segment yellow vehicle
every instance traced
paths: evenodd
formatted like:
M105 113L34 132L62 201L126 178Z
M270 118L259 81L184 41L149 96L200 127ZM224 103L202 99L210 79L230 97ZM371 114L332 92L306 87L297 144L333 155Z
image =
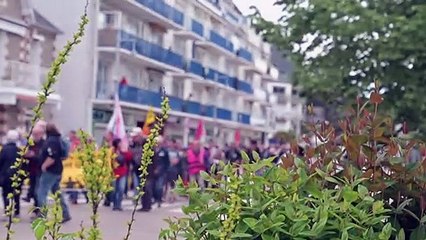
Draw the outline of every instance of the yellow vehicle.
M79 152L77 151L73 151L66 160L63 161L63 167L64 167L62 176L61 187L66 188L83 188L85 187L85 183L83 173L83 171L81 167L81 162L79 158ZM110 150L109 153L107 157L110 162L113 157L113 153Z
M83 172L81 168L81 163L79 159L78 158L78 152L74 151L75 152L70 153L69 157L65 160L63 162L63 168L64 166L62 177L61 187L66 188L84 188L84 181ZM75 183L73 184L71 186L71 183Z

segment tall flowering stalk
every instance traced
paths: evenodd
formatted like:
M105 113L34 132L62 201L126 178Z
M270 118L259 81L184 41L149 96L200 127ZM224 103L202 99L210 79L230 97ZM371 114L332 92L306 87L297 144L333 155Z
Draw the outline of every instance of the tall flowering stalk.
M148 137L146 142L143 147L143 153L141 161L141 165L139 169L140 173L140 182L137 188L138 193L135 197L135 204L133 208L130 221L128 222L128 226L126 234L123 240L129 240L131 233L132 227L135 221L135 216L138 205L145 192L143 189L146 183L146 179L148 175L148 168L151 163L152 165L152 159L154 155L155 148L158 142L157 140L160 135L160 131L164 126L165 121L166 123L170 109L169 100L165 93L163 88L163 100L161 106L162 111L161 116L156 118L156 122Z
M107 146L102 146L98 150L95 143L88 134L83 131L79 131L79 136L81 144L78 149L77 155L81 163L85 185L88 192L88 197L92 212L91 218L92 224L88 231L88 240L99 240L103 238L99 227L99 217L98 210L102 200L107 192L112 191L111 183L113 179L113 173L111 165L113 154Z
M229 197L229 202L230 206L225 220L221 223L223 228L220 234L220 240L226 240L231 239L231 236L240 218L241 208L241 198L238 192L242 180L237 174L237 172L230 176L230 181L228 185ZM234 170L235 171L239 170Z
M31 126L26 138L26 144L21 149L19 153L19 157L12 167L12 169L16 169L15 173L11 178L12 186L14 190L13 194L8 194L9 204L6 208L7 221L5 225L6 231L6 240L11 240L14 231L12 229L13 224L18 220L13 217L15 204L14 200L14 196L20 193L20 187L27 176L27 173L23 170L23 166L28 163L24 157L27 153L29 149L34 143L31 137L36 122L42 119L42 110L47 101L49 96L54 92L53 87L57 82L62 67L66 62L68 57L75 46L80 43L84 35L85 29L89 21L87 12L88 6L88 0L87 0L83 15L79 24L79 28L73 36L72 40L67 42L67 43L54 61L51 66L46 80L43 84L41 91L38 93L37 104L33 109L34 115L31 121Z

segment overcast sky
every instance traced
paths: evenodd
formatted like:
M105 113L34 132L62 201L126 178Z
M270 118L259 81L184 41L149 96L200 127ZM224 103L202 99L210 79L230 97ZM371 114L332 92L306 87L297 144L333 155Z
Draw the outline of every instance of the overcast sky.
M242 12L245 15L252 13L250 9L249 10L250 6L255 6L259 9L262 14L266 19L274 21L278 19L281 15L281 11L279 7L273 6L273 5L276 0L233 0L234 2L237 6Z

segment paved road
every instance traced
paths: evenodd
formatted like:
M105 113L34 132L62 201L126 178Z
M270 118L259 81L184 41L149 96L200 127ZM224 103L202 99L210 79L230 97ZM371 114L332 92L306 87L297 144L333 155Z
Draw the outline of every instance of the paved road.
M160 209L154 209L149 213L138 212L136 216L136 221L131 239L156 240L161 229L168 225L163 220L169 217L180 216L182 213L180 209L185 202L181 201L173 204L164 204ZM114 212L109 208L102 207L100 212L101 224L101 228L103 232L103 240L118 240L123 239L126 229L126 224L130 217L132 205L130 200L125 200L124 205L125 210L122 212ZM80 223L83 221L86 226L90 224L89 219L90 209L88 205L84 204L79 204L77 205L70 205L70 208L72 216L72 221L63 225L63 232L75 232L79 230ZM21 216L21 222L14 226L16 233L14 240L30 240L34 239L30 224L31 222L29 216L25 216ZM28 204L24 205L22 213L27 212L29 208ZM5 238L3 237L4 229L0 228L0 239Z

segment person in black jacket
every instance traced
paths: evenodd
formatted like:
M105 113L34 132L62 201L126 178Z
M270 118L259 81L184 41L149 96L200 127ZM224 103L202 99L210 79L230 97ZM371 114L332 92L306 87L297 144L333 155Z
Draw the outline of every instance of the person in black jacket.
M153 165L153 172L155 184L153 193L154 197L155 200L159 207L161 206L163 194L167 172L168 169L170 164L169 152L167 149L166 143L162 137L158 140L158 146L155 152L152 165Z
M65 149L62 143L61 135L54 124L48 123L46 127L46 133L47 137L45 142L41 150L41 158L42 162L41 169L42 172L39 181L37 189L37 195L38 203L41 207L45 207L47 202L47 198L50 191L55 194L60 190L60 184L62 176L63 168L63 164L62 162ZM63 198L60 194L60 201L62 209L63 220L62 221L63 223L67 222L71 220L68 207Z
M6 135L7 143L3 147L0 153L0 184L3 190L2 193L3 200L6 210L10 203L8 196L9 194L13 194L14 198L14 216L18 217L20 213L20 194L15 191L12 185L11 177L16 173L16 169L12 168L19 156L19 148L17 147L17 143L19 139L19 133L15 130L9 130ZM17 187L20 191L21 186Z

